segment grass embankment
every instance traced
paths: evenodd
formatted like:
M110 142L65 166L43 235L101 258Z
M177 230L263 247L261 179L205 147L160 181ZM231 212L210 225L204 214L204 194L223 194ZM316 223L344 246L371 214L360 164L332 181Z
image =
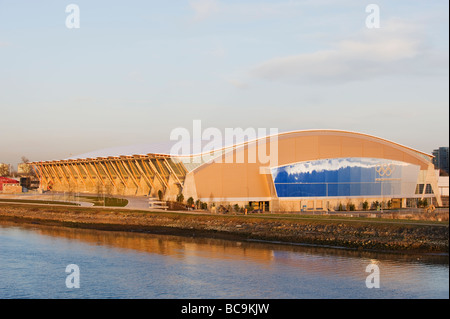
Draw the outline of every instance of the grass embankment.
M0 202L20 203L31 204L64 205L77 206L81 206L77 202L81 201L91 203L95 206L116 207L125 207L128 203L127 199L109 197L77 196L68 196L63 200L44 200L38 199L34 200L30 199L15 199L1 198Z
M154 212L100 208L68 207L47 207L32 205L0 204L0 220L6 220L21 223L30 223L105 230L145 232L190 236L245 240L265 240L292 243L312 244L345 247L354 249L420 252L443 252L448 253L448 224L433 222L425 224L402 221L385 221L357 218L351 218L342 217L335 219L324 216L288 216L228 215L195 214L168 212Z
M80 204L75 203L71 202L59 201L43 200L39 200L19 199L2 199L4 198L0 199L0 203L4 202L15 203L37 204L42 204L61 205L76 206L80 206Z
M430 219L421 219L399 218L393 218L381 217L384 215L379 215L379 217L363 217L350 215L346 216L341 214L336 215L328 214L313 215L299 214L291 214L258 214L258 216L268 218L293 219L327 220L344 221L357 221L373 223L386 223L409 224L418 224L441 225L449 225L448 216L442 220Z

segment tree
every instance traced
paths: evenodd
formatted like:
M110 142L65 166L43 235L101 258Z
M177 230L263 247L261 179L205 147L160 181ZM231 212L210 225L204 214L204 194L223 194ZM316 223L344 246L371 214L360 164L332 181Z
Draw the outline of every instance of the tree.
M21 158L21 162L19 165L18 169L18 173L27 175L36 176L36 174L34 170L31 166L29 159L25 156L22 156Z
M161 202L163 198L163 192L160 190L158 190L158 197Z
M392 207L392 200L388 200L387 205L389 209Z
M372 203L372 208L374 209L378 209L378 208L380 204L378 200L373 202Z
M190 209L194 204L194 199L191 197L190 196L187 200L187 203Z
M184 196L181 192L179 195L177 195L176 201L180 203L183 203L184 201Z
M8 176L10 172L9 169L9 165L0 163L0 176Z
M368 204L367 200L363 202L362 206L364 210L367 210L369 207L369 202Z

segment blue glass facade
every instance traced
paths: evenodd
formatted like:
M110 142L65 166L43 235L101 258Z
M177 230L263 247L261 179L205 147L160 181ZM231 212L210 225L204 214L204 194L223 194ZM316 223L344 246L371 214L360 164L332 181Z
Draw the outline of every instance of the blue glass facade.
M414 194L420 168L418 166L403 162L372 158L335 158L297 163L272 169L272 175L278 197L342 197L363 196L367 197L388 196L408 197Z

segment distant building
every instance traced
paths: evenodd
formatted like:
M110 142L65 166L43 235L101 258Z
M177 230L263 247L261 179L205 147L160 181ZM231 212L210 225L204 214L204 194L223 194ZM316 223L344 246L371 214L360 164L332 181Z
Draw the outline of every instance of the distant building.
M438 186L441 196L449 196L449 176L439 176L438 182Z
M17 192L22 192L22 187L20 186L18 181L14 179L2 177L0 177L0 192L6 193Z
M32 170L30 165L26 163L22 163L18 164L18 171L17 169L18 174L20 174L27 175L31 173L31 169Z
M9 194L14 194L21 193L23 192L23 188L17 183L3 183L2 189L2 193Z
M449 207L449 176L439 176L438 183L439 193L440 191L442 202L442 206L445 207Z
M433 161L433 163L436 169L439 169L445 171L448 175L449 173L449 147L440 147L437 149L433 150L432 155L434 156Z

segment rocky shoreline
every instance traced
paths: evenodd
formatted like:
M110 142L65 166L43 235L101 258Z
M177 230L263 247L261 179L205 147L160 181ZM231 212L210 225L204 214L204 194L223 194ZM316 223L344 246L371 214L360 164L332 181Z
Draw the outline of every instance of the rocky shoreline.
M160 212L154 212L101 208L88 208L6 204L0 204L0 220L17 223L37 224L101 230L143 232L159 234L215 238L235 240L259 240L285 243L306 244L339 247L344 247L349 249L405 252L416 253L448 253L449 230L447 225L372 222L336 220L280 218L267 218L255 216L238 216Z

